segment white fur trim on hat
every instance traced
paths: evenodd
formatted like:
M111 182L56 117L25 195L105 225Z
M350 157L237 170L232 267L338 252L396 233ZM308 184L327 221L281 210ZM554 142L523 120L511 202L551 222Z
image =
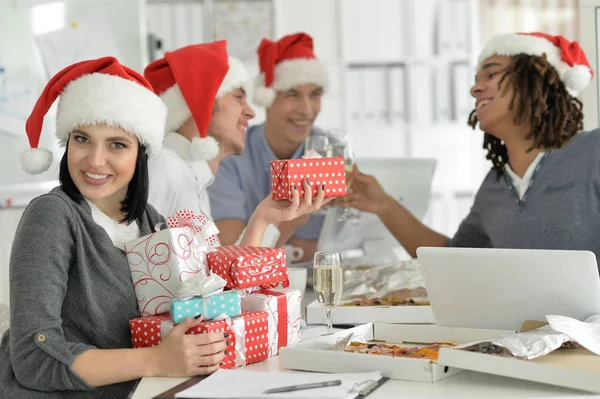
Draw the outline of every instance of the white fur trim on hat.
M52 152L45 148L31 148L22 152L20 157L20 161L23 169L26 173L31 174L38 174L48 170L52 164L53 156Z
M253 102L264 107L269 107L272 103L275 97L277 91L285 91L297 86L308 84L315 84L322 87L325 92L329 86L328 75L326 67L323 63L315 59L298 58L283 61L276 65L274 72L274 80L271 86L267 88L264 83L264 75L262 72L255 80L255 87L253 93Z
M241 88L248 93L250 84L250 77L244 65L239 59L230 56L228 61L229 65L229 68L223 81L221 84L216 96L218 98L229 92L231 92Z
M583 65L575 65L566 72L563 78L565 85L573 91L577 93L580 92L588 85L592 78L592 74L590 70L587 66Z
M192 116L191 112L177 83L173 85L159 96L166 106L168 111L166 123L166 132L175 132Z
M591 73L587 67L579 65L572 67L561 60L561 53L560 49L548 40L542 37L525 34L517 34L511 33L497 36L490 41L481 52L478 59L478 70L482 67L484 61L491 57L496 55L507 56L513 56L519 54L526 54L536 56L541 56L545 53L549 63L555 68L569 93L575 95L585 87L591 79ZM582 85L583 81L581 79L586 77L580 72L570 72L574 69L581 69L578 67L584 67L587 71L589 79ZM572 79L567 76L574 73L578 76Z
M149 155L158 153L162 146L167 110L160 98L150 90L132 81L116 76L100 73L93 73L79 77L68 84L60 95L56 123L56 134L62 145L66 143L71 132L79 127L100 124L119 127L136 136L141 144L145 146Z
M196 137L192 139L190 150L190 154L194 160L209 160L214 158L218 155L219 149L218 142L212 136L208 136L204 138Z

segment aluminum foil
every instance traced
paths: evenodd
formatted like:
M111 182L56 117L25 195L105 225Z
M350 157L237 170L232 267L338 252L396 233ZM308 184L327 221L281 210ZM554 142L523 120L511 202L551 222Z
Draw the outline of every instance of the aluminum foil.
M460 349L477 352L505 356L511 356L531 360L545 355L563 346L570 347L573 345L569 336L563 333L555 331L548 325L528 332L500 336L494 339L475 343L460 347Z
M567 335L575 342L597 355L600 355L600 315L595 315L590 317L583 322L569 317L554 315L547 315L547 319L551 328L555 331L563 333Z
M424 281L419 264L416 260L402 261L381 259L377 260L365 258L344 260L344 290L341 302L343 304L359 299L371 299L397 295L403 298L412 298L416 300L428 300Z
M345 337L344 338L340 338L330 349L336 351L343 351L345 347L349 345L351 341L352 342L360 342L365 343L367 342L362 335L359 334L355 332L349 334Z

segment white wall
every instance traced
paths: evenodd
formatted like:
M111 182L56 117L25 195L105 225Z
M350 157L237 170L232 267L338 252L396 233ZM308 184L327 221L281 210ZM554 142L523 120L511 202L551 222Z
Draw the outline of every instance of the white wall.
M33 39L30 13L29 9L16 9L12 0L0 0L0 66L4 67L7 74L29 75L37 86L40 93L46 79L41 60L37 53ZM0 186L17 183L48 180L54 178L55 170L34 177L26 174L20 168L19 154L29 146L25 133L23 124L22 135L11 135L0 132ZM56 145L52 134L46 134L54 130L46 125L40 144L55 149ZM0 90L0 97L4 94Z

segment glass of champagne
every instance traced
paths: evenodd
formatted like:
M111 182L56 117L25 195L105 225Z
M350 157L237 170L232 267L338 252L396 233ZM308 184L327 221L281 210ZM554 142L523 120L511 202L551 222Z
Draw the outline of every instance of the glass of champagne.
M347 189L351 187L352 183L353 170L355 162L355 157L350 142L347 140L340 143L332 144L332 157L343 157L345 162L346 184ZM358 220L359 216L352 208L344 208L343 213L339 216L338 221L352 220L354 222ZM347 196L344 199L345 202L349 201Z
M310 136L305 139L304 155L308 154L310 150L313 150L323 157L327 157L329 153L329 141L327 136L317 135Z
M318 302L325 308L328 330L328 334L333 333L332 312L333 308L340 304L343 291L343 273L341 255L339 252L316 252L314 256L313 283Z

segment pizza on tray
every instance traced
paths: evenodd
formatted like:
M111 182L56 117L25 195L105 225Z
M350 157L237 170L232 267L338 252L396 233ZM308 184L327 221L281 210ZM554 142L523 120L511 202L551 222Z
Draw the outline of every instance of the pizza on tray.
M343 306L430 306L430 303L428 299L426 290L422 287L411 289L403 289L388 293L387 295L381 297L369 298L354 298L343 304Z
M434 361L438 361L439 351L440 347L452 347L460 344L457 342L435 342L427 346L422 347L412 346L403 346L394 344L376 343L368 343L356 341L352 341L344 348L344 352L379 355L397 357L401 357L427 359Z

